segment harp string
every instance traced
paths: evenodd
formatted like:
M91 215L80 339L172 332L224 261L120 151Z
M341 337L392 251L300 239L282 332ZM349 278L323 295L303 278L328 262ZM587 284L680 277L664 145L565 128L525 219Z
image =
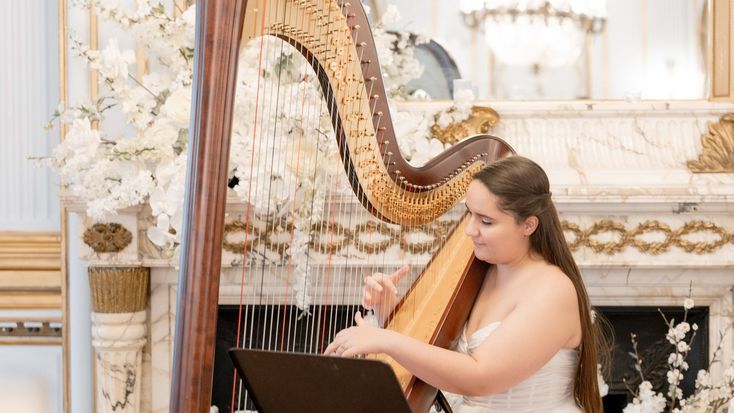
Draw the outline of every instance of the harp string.
M343 283L342 301L347 304L347 315L343 321L344 327L352 324L352 316L359 305L359 291L361 284L359 279L357 266L349 262L351 255L352 242L347 244L343 270ZM346 3L342 6L345 8L346 23L351 28L354 33L353 40L355 49L349 49L350 54L354 50L359 54L354 57L361 61L363 57L363 48L357 48L360 41L359 36L360 30L352 25L350 21L354 21L354 13L351 4ZM365 219L363 208L358 208L354 212L348 203L347 208L349 208L346 229L350 229L355 227L353 219L356 215L358 223ZM352 180L356 178L356 172L354 163L350 163L349 168L350 168L349 179ZM363 193L359 193L359 205L363 204L365 200ZM356 100L349 103L350 109L352 110L356 104ZM366 266L369 266L369 255L363 261ZM361 130L360 124L363 121L359 120L357 129ZM345 83L350 74L345 73ZM358 137L359 141L365 140L365 137ZM362 92L361 86L358 93Z
M303 69L300 98L299 125L301 132L298 137L298 141L294 146L294 150L296 154L295 178L292 183L290 213L287 215L295 219L296 201L298 183L301 179L300 174L301 161L303 153L303 140L306 133L306 127L304 122L306 95L308 91L305 81L308 75L308 66L304 65ZM288 329L284 321L282 328L281 335L280 351L292 351L291 334L294 339L293 344L295 344L295 330L297 325L294 318L294 305L289 305L289 292L293 270L293 253L288 253L287 273L284 284L286 290L283 308L283 320L289 320ZM303 56L308 60L308 50L299 44L293 44ZM292 245L295 237L295 221L290 226L290 233L289 244ZM305 27L305 22L306 12L300 15L301 21L301 25ZM288 316L286 319L286 312L288 312ZM295 88L293 92L298 92ZM311 24L308 25L312 28Z
M337 218L336 220L337 213L340 208L340 204L334 201L333 196L329 196L326 204L328 207L328 221L329 243L328 254L323 276L324 280L323 299L320 330L319 349L320 354L324 352L328 340L327 331L329 335L333 334L334 307L328 304L335 302L330 295L334 293L332 289L333 264L334 260L335 244L334 240ZM341 92L342 82L337 82L331 92L328 92L329 113L334 114L338 112L338 104L337 99ZM338 146L340 153L346 153L346 142L342 122L336 122L335 132ZM338 194L341 183L341 173L336 173L334 179L331 194ZM332 44L332 37L338 29L332 26L332 20L330 20L328 25L329 29L326 35L328 45ZM333 57L336 59L338 54L335 49ZM329 321L327 325L327 312L330 312Z
M261 78L263 58L264 40L265 15L267 11L267 0L262 0L258 8L262 11L262 15L260 23L260 45L258 55L258 75L256 79L256 92L251 141L250 166L248 185L248 197L245 206L245 212L244 216L245 222L242 265L237 323L236 347L243 347L243 339L246 332L243 328L243 306L248 266L247 262L248 258L248 245L250 230L252 227L251 217L252 195L252 177L255 163L256 143L260 94L261 86ZM243 383L238 378L237 372L233 370L232 389L232 395L230 404L232 413L247 399L247 394L246 389L243 395ZM244 317L246 321L248 317L249 305ZM254 245L256 240L252 240L249 244ZM235 405L235 398L238 399Z
M277 295L276 290L273 291L272 300L273 322L274 326L270 330L270 334L275 337L268 349L279 350L278 342L282 343L286 324L285 317L281 317L280 303L286 304L289 300L287 276L288 270L288 263L283 264L282 260L285 256L286 245L279 241L276 253L277 261L268 261L269 271L267 272L270 277L286 275L283 284L284 292L281 300ZM287 175L289 166L288 160L293 151L295 157L295 149L286 139L286 129L291 125L285 124L280 126L280 134L276 133L279 122L275 123L273 148L274 154L277 153L277 160L273 160L273 170L282 171ZM293 85L284 85L285 89L281 91L281 79L284 75L281 69L279 76L277 102L281 102L281 93L284 97L282 113L276 103L276 113L293 114ZM282 206L279 206L271 224L273 228L272 233L276 233L280 238L284 224L287 228L287 222L282 214ZM280 41L281 50L279 58L284 60L286 41ZM289 13L294 9L285 7L284 23L289 20ZM290 56L294 56L289 40L288 45ZM298 176L294 174L293 180L297 180ZM271 179L271 188L274 181ZM285 175L280 179L286 179ZM269 195L268 200L273 198ZM286 95L290 91L290 96ZM280 145L285 147L280 149Z

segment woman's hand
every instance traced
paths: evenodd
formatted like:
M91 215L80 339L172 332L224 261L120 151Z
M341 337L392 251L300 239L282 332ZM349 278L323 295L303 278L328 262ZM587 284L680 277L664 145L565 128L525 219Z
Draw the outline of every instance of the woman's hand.
M386 347L385 341L388 337L389 331L370 326L363 319L360 312L356 312L354 319L357 325L340 331L335 337L332 343L326 349L324 355L335 355L345 357L353 357L358 355L378 353L383 352Z
M365 309L374 310L382 322L389 312L391 312L399 300L397 294L398 293L396 285L409 271L409 266L405 265L395 272L391 274L376 273L370 276L366 276L364 279L365 284L363 290L362 304Z

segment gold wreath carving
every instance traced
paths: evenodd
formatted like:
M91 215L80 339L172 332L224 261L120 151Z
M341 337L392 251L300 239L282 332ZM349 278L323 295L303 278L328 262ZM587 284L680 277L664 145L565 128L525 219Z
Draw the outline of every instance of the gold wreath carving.
M223 249L233 253L241 253L247 249L251 248L254 244L260 240L262 236L261 232L256 228L251 225L247 225L244 221L233 221L229 223L226 223L224 227L223 244ZM240 232L245 233L245 240L241 242L230 241L229 236Z
M121 225L117 223L96 223L86 230L83 235L83 242L93 250L98 253L116 253L121 251L129 245L132 241L132 236L131 232Z
M473 106L470 115L465 121L451 124L444 128L440 127L437 123L439 117L438 113L434 118L434 123L431 128L432 135L443 143L454 144L467 137L479 134L485 134L489 132L491 128L499 122L500 117L498 113L493 109L486 107ZM455 110L451 108L450 112Z
M729 113L720 117L719 122L709 124L709 132L700 136L703 149L697 160L688 161L687 165L690 171L694 173L730 173L734 172L734 113Z
M563 221L562 225L570 250L574 252L586 247L599 254L615 255L631 247L644 254L659 255L677 247L688 253L702 255L714 252L729 244L734 244L734 232L708 221L695 220L687 222L680 228L674 229L667 224L656 220L645 221L628 230L623 223L610 220L600 220L585 229L576 223ZM398 246L402 251L414 254L434 253L456 222L440 221L413 228L400 228L376 221L366 221L350 229L336 222L320 221L312 225L313 234L309 246L323 254L335 254L346 248L354 248L366 254L381 253L394 246ZM281 256L286 256L291 237L281 237L283 233L293 231L293 225L282 221L262 229L247 227L243 221L233 221L225 225L223 249L237 255L256 247L262 247ZM691 234L713 234L715 239L695 242L688 239ZM247 243L228 241L234 233L247 233ZM642 235L659 234L656 241L643 240ZM598 240L602 235L611 235L613 239L609 241ZM412 235L422 236L421 242L411 241Z
M576 251L583 247L589 248L596 252L611 255L618 253L630 246L645 254L656 255L669 251L674 245L689 253L700 255L709 254L721 248L728 243L734 243L734 232L728 232L725 228L718 226L712 222L696 220L687 222L677 230L672 230L668 224L655 220L642 222L633 229L627 230L623 224L608 220L604 220L593 224L588 230L582 230L577 224L563 221L562 226L567 235L571 232L573 239L567 239L571 250ZM694 242L685 238L691 234L704 234L711 233L717 236L715 240ZM638 238L641 234L651 234L660 232L664 236L662 241L647 242ZM593 237L603 233L611 233L617 236L615 241L605 242L596 241Z

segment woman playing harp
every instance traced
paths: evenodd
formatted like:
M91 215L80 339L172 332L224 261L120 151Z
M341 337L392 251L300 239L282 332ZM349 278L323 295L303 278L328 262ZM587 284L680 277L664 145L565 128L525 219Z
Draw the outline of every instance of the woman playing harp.
M340 331L324 353L348 357L362 354L386 353L426 383L462 396L454 404L455 411L464 413L517 412L550 412L555 413L602 412L597 380L597 324L592 323L590 303L579 272L564 238L559 219L551 198L547 176L537 164L521 156L513 156L490 164L474 176L466 197L466 206L470 219L465 228L465 234L473 240L475 257L491 264L454 352L403 336L395 331L369 326L359 313L355 316L357 326ZM395 283L406 271L402 269L391 275L376 274L365 279L363 306L374 311L382 322L397 301Z
M362 216L351 213L341 204L300 228L323 228L324 233L303 244L325 246L320 252L325 260L296 262L278 239L279 234L292 241L294 227L275 214L243 213L245 241L244 260L236 342L238 346L271 350L294 351L303 323L308 324L306 351L323 352L335 331L348 325L332 316L338 303L358 304L348 287L362 288L353 269L366 264L359 262L336 263L336 259L349 258L349 253L339 257L331 239L347 238L340 229L339 217L361 223L371 215L409 229L434 221L463 197L474 173L485 164L503 157L512 150L503 141L486 135L464 140L420 169L412 167L401 157L386 100L376 53L365 14L358 2L323 0L266 0L197 1L197 40L187 190L183 228L172 385L171 412L201 412L210 405L212 375L219 300L219 287L230 139L240 43L267 37L282 39L297 50L315 72L336 137L340 159L330 164L344 168L346 182L356 193L356 205L364 206ZM473 257L470 243L460 228L448 234L440 227L437 236L447 241L434 255L407 297L389 323L412 337L425 337L430 344L447 346L459 333L486 271L485 264ZM277 78L266 88L258 87L253 112L257 126L250 129L253 154L261 165L284 166L295 160L296 172L303 163L300 143L291 145L295 153L278 150L270 143L283 141L284 126L278 119L263 119L283 106L304 107L297 93L283 95ZM294 287L287 281L295 264L313 265L317 270L312 283L321 289L314 295L311 317L299 317L292 304ZM413 376L392 365L415 411L426 411L433 397ZM243 174L252 195L277 184L268 171ZM249 407L237 383L232 383L232 409ZM281 47L266 49L256 58L258 69L261 56L275 55ZM365 227L383 228L381 223L364 222ZM476 218L471 215L461 219L460 227ZM324 166L324 159L314 159L312 165ZM255 152L255 145L273 150ZM287 188L291 193L301 187L297 185ZM303 142L315 134L302 134ZM286 282L269 290L276 282Z

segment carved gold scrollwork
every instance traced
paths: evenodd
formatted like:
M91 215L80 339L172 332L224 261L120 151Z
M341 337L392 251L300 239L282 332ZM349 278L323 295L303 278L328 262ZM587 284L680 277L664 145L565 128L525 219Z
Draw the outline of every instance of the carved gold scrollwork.
M440 221L400 231L398 227L375 221L368 221L357 225L352 229L335 222L327 221L322 221L312 224L314 234L310 242L310 246L323 254L340 252L344 248L353 247L362 252L369 254L381 253L393 246L397 245L404 251L416 254L421 253L428 253L435 249L448 232L457 223L449 221ZM283 256L290 245L290 240L276 240L279 234L292 229L292 223L281 223L275 226L267 225L265 229L261 230L251 226L247 229L245 222L236 220L225 224L223 249L232 253L241 254L246 250L244 241L236 242L231 240L235 235L247 232L247 249L258 246L262 246L267 250ZM411 234L422 237L422 241L416 242L409 240Z
M677 247L688 253L702 255L714 252L730 243L734 244L734 232L708 221L695 220L687 222L676 230L666 223L655 220L644 221L629 229L621 222L610 220L601 220L584 229L577 223L563 221L562 225L571 252L586 247L599 254L614 255L622 252L629 246L644 254L659 255ZM326 221L317 222L311 227L324 233L312 235L311 247L324 254L339 252L352 247L366 254L381 253L396 245L403 251L413 254L425 254L434 252L456 223L448 220L402 230L398 227L375 221L367 221L348 228L336 222ZM247 247L262 247L281 256L286 255L291 240L279 235L292 230L292 223L281 222L274 226L269 224L265 229L247 228ZM236 220L225 225L225 235L224 250L241 255L245 250L243 241L237 243L227 240L234 235L244 233L246 223ZM695 242L690 240L690 235L714 235L713 239ZM651 235L657 239L652 241L643 238Z
M251 225L247 225L244 221L233 221L224 225L223 249L233 253L242 253L245 249L249 249L253 244L262 238L261 232L256 228ZM241 242L233 241L229 238L232 234L243 233L245 234L245 240Z
M730 173L734 172L734 113L729 113L722 116L717 123L710 123L708 133L701 135L701 141L703 149L697 160L688 161L687 164L690 171L696 173Z
M360 224L355 227L353 239L354 245L360 251L369 254L382 253L397 242L400 233L383 222L369 221ZM362 236L364 234L368 237L368 241L363 241ZM374 237L381 237L381 240L375 241L371 239Z
M570 250L576 251L583 247L589 248L596 252L611 255L618 253L630 246L645 254L656 255L669 251L671 247L676 246L689 253L700 255L709 254L721 248L728 243L734 243L734 232L730 233L726 229L711 222L696 220L685 223L680 229L672 230L668 224L655 220L642 222L633 229L627 230L623 224L608 220L604 220L595 223L587 230L583 230L577 224L566 221L561 222L564 232L573 234L573 239L568 239ZM718 237L714 240L694 242L686 239L687 235L712 233ZM664 240L650 242L638 239L641 234L663 233ZM615 234L615 241L601 242L593 239L594 236L607 233Z
M431 129L433 136L445 144L454 144L467 137L479 134L486 134L499 122L500 116L496 111L490 108L486 107L473 106L470 115L464 122L452 123L443 128L437 124L439 115L434 116L434 123Z
M674 233L667 224L656 221L646 221L641 223L633 230L628 235L630 244L642 252L645 252L652 255L656 255L667 251L673 243L674 238ZM647 242L636 238L640 235L655 232L661 232L666 235L662 242Z
M624 225L608 220L604 220L593 224L591 228L585 232L585 236L586 246L598 253L603 253L609 255L622 251L628 243L629 238ZM602 233L617 233L619 237L617 241L605 242L599 242L591 237Z
M121 251L129 245L132 241L132 233L120 224L116 223L96 223L86 230L83 235L83 242L93 250L98 253L116 253Z
M675 240L676 245L688 252L692 252L699 255L709 253L719 249L731 239L732 235L722 228L710 222L696 220L688 222L677 232ZM685 239L684 236L696 233L704 233L711 232L719 236L719 238L710 242L692 242Z

